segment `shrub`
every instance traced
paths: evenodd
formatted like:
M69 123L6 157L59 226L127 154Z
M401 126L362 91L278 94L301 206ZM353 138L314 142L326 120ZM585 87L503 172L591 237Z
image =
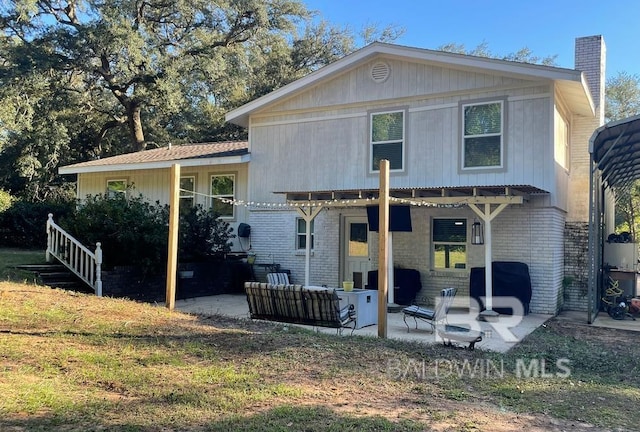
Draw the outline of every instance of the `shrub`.
M6 247L35 248L46 249L46 224L49 213L53 213L56 218L63 217L69 214L73 211L74 205L74 201L36 202L31 202L23 200L12 200L11 206L0 213L0 245Z
M127 198L123 195L112 197L97 195L87 197L71 217L60 221L60 225L70 234L91 249L95 248L97 241L101 243L105 268L123 265L135 265L145 272L154 272L163 268L166 262L168 229L168 208L157 203L153 205L145 201L142 196Z
M217 214L198 205L193 207L182 213L180 219L179 238L179 259L181 262L192 261L200 261L212 256L219 256L230 251L232 246L231 239L235 237L233 230L226 221L219 218Z
M88 197L78 208L72 216L60 222L62 227L86 246L94 248L99 241L103 251L103 265L107 268L126 265L136 266L146 274L163 274L166 269L168 241L168 224L169 208L165 205L147 203L143 197L127 198L123 195L112 197L98 195ZM219 219L216 214L197 206L183 213L180 218L179 237L179 261L200 260L212 255L228 252L231 246L230 239L234 237L228 223Z

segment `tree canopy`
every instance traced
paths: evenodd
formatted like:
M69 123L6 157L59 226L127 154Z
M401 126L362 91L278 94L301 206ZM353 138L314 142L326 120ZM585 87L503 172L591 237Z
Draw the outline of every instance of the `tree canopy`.
M623 72L619 72L618 74L608 79L606 85L606 93L605 116L607 121L619 120L640 114L640 75Z
M14 0L1 3L0 14L3 32L0 38L0 163L0 185L12 191L28 190L28 196L44 198L48 186L57 181L55 170L60 164L129 152L173 142L192 142L243 138L246 131L224 123L225 112L271 91L347 54L356 48L356 34L346 28L338 28L316 19L300 0L226 0L215 2L204 0ZM370 27L362 30L362 41L391 40L401 33L400 29Z
M605 115L606 121L615 121L640 114L640 77L626 72L619 72L618 74L608 79L606 85L606 92ZM637 221L640 205L640 182L636 180L627 188L616 188L616 226L618 231L631 232L632 238L637 239L636 235L640 228Z

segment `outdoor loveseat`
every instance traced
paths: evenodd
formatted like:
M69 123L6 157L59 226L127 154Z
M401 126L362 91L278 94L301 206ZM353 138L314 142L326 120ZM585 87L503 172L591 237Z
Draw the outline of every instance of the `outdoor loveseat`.
M339 299L335 289L320 287L305 287L300 285L263 283L257 282L245 282L245 288L251 319L257 319L334 328L340 332L345 327L352 328L352 333L356 326L356 314L354 305L350 304L341 308L339 303Z

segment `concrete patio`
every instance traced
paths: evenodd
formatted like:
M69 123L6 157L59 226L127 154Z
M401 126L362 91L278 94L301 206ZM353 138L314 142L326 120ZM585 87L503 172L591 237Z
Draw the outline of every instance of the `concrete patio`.
M474 321L472 325L477 326L484 332L483 340L476 344L476 349L489 350L499 352L506 352L526 336L549 319L551 315L530 314L523 317L514 317L503 315L494 323ZM216 296L202 297L176 301L175 306L176 310L183 312L204 315L219 315L242 319L250 319L246 296L242 294L225 294ZM387 314L387 338L394 339L416 341L424 343L441 343L431 331L430 324L418 320L418 330L412 318L406 319L412 329L408 331L401 312ZM378 325L372 325L354 330L353 335L378 337ZM336 330L331 328L300 326L317 331L336 335ZM342 337L349 337L351 331L345 330ZM462 315L454 314L454 319Z

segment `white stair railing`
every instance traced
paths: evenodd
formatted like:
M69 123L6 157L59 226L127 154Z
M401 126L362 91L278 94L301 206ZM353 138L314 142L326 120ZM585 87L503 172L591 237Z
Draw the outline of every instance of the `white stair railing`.
M49 213L46 227L47 237L47 243L46 258L47 262L51 262L53 256L88 285L93 288L97 296L102 296L102 287L101 272L102 256L101 243L96 243L95 253L91 251L70 235L53 221L53 215Z

